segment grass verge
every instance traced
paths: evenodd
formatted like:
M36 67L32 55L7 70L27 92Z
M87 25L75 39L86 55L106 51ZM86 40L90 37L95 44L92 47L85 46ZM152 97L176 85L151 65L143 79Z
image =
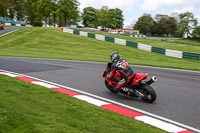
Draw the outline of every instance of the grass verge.
M36 85L3 75L0 75L0 98L1 96L0 105L0 132L3 133L26 133L64 133L86 133L90 132L99 133L121 133L119 132L127 133L131 132L138 133L164 133L164 131L135 120L132 118L126 117L110 111L91 105L85 102L47 88Z
M92 61L103 62L110 62L110 54L114 51L120 52L122 58L126 58L129 64L150 66L163 67L183 69L190 70L200 71L200 64L198 60L190 60L174 58L159 54L145 51L130 47L112 43L111 42L101 41L91 38L68 33L60 32L58 28L42 28L37 27L33 28L25 28L17 31L11 34L4 36L0 38L0 56L12 56L23 57L46 58L55 59L78 60Z
M195 45L200 47L200 41L193 40L189 39L184 39L180 40L176 40L175 42L176 42L188 45L193 45L194 46ZM199 50L199 52L200 52L200 51Z

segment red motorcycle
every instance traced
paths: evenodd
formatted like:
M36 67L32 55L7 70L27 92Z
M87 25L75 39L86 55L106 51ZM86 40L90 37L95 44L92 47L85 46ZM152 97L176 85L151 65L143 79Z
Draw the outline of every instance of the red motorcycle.
M141 98L144 102L151 103L153 103L156 99L156 94L154 90L150 85L157 80L156 76L153 76L150 80L146 81L143 81L147 79L148 73L136 73L133 81L130 82L124 86L122 87L126 87L131 91L127 92L126 92L122 90L118 91L123 94L137 98ZM104 70L103 77L104 79L105 77L105 84L108 89L112 92L114 93L118 93L119 92L114 89L116 82L117 81L113 81L108 78L111 71L111 69L112 63L108 63L107 66L108 67ZM122 79L122 78L118 72L116 72L116 74L114 76L118 81Z
M0 31L2 29L3 31L4 27L4 23L3 25L0 21Z

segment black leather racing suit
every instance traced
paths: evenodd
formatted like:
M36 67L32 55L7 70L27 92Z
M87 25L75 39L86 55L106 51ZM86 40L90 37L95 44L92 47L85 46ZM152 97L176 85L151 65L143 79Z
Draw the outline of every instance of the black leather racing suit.
M120 87L123 91L123 87L122 89L121 87L125 85L131 81L133 81L130 79L134 78L135 71L134 73L133 69L129 66L128 67L128 63L125 59L121 59L116 61L112 64L111 68L110 79L113 80L113 78L116 82L118 80L114 79L114 75L115 75L117 71L121 76L121 80L119 81L118 82L115 87L117 88L115 89L119 89Z

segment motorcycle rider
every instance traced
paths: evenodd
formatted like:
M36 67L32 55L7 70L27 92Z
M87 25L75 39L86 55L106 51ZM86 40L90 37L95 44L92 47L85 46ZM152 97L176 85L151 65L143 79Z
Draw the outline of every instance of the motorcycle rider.
M114 81L118 81L116 85L115 86L115 90L118 91L122 90L123 91L128 92L129 95L129 89L123 86L125 85L129 83L129 82L133 82L135 74L135 73L131 67L129 65L128 67L128 62L124 59L120 59L120 55L119 52L113 52L110 57L111 57L112 64L111 68L111 72L109 76L109 80L110 79ZM115 79L114 76L117 71L121 76L122 78L119 80Z

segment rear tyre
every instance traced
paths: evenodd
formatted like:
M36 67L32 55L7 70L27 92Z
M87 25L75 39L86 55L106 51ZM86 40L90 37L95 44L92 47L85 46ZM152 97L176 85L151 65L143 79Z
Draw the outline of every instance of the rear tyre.
M113 93L117 93L118 91L115 90L107 81L108 80L105 80L105 84L108 89L109 90Z
M142 92L145 96L141 98L144 102L151 103L153 103L156 99L156 94L153 88L150 86L146 84L143 84L138 87L140 88Z

